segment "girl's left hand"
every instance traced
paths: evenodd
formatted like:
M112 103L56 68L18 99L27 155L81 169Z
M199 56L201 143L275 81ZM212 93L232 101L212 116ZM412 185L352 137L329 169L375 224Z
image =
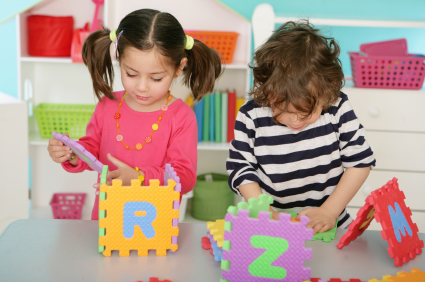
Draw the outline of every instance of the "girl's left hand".
M121 179L123 183L123 186L128 186L131 184L131 180L133 179L137 179L139 175L139 173L133 168L121 161L115 158L110 154L108 152L107 157L116 167L117 165L117 170L111 171L107 174L107 178L110 179ZM97 189L100 188L100 185L101 184L97 183L92 186ZM107 185L111 185L111 181L108 181ZM142 171L139 172L143 175Z
M327 210L321 207L316 207L318 208L309 208L305 209L298 213L297 220L300 220L300 216L305 215L309 218L310 222L305 226L308 228L313 228L313 234L315 234L319 232L324 232L326 231L334 228L336 223L336 218L331 215Z

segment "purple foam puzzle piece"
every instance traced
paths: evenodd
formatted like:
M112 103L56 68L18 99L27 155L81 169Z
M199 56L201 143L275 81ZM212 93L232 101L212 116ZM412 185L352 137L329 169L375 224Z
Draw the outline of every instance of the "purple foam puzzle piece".
M259 218L249 218L249 210L238 210L238 216L234 216L230 211L225 217L226 223L231 221L231 231L225 231L224 235L223 256L223 261L230 261L230 268L222 271L222 279L231 282L244 282L248 281L265 282L277 281L276 279L252 276L248 270L250 265L259 257L264 253L264 249L253 247L250 242L252 236L258 235L282 238L288 241L289 246L287 250L270 265L286 269L286 274L285 278L278 280L284 282L302 281L302 279L309 280L311 271L309 267L304 267L304 260L311 260L312 256L312 249L305 249L305 240L312 240L313 234L313 229L305 227L309 221L306 216L301 216L301 222L291 222L291 214L280 213L279 220L269 220L270 212L259 211ZM230 249L226 250L225 246L230 240Z
M177 175L170 163L165 165L164 178L164 185L168 185L168 180L171 179L175 181L176 182L176 186L174 188L175 191L181 192L181 186L180 179ZM179 209L180 203L180 201L174 201L173 204L173 209ZM172 224L172 226L178 226L178 219L173 219ZM177 236L173 236L172 239L172 244L177 244Z
M61 134L54 131L52 134L52 136L61 141L67 146L71 148L75 154L77 154L82 161L86 162L89 166L91 168L96 171L100 174L102 174L102 172L103 164L80 144L66 136Z

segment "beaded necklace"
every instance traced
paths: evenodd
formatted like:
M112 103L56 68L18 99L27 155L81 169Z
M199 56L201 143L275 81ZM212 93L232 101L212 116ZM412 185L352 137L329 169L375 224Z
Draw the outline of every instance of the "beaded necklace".
M145 142L143 144L139 143L136 144L136 147L132 148L125 144L123 140L123 136L121 134L120 136L119 127L119 120L121 116L120 111L123 101L127 95L127 91L119 103L118 112L114 114L114 117L117 121L117 133L116 140L120 142L124 145L126 149L134 149L141 150L145 144L150 143L151 143L153 134L157 129L158 131L158 124L162 119L164 113L168 108L168 104L171 99L172 95L171 97L170 91L168 91L169 96L168 96L166 104L161 106L162 112L161 116L159 117L157 122L152 125L152 130L151 135L145 138Z

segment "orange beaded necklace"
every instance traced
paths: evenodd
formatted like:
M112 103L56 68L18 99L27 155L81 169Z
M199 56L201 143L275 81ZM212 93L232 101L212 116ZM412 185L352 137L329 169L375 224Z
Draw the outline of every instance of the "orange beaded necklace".
M139 143L136 144L136 147L132 148L131 148L124 143L122 134L121 136L119 130L119 120L121 116L120 111L121 106L124 99L127 95L127 91L119 103L118 112L114 114L114 117L117 121L117 131L118 133L116 137L117 141L121 142L125 147L127 149L134 149L141 150L146 143L150 143L152 140L153 133L157 130L158 130L158 125L159 123L162 119L164 113L168 108L168 104L172 97L170 93L170 91L168 91L169 96L168 96L166 104L161 106L162 112L161 116L159 117L157 122L156 123L152 125L152 132L149 136L145 138L145 142L143 144Z

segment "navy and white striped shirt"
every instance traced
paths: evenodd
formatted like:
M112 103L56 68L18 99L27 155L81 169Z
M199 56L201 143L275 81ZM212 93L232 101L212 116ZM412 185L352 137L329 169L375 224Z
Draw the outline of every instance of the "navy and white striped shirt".
M226 166L229 174L229 185L234 192L241 195L238 189L240 185L256 182L260 185L262 192L272 196L274 201L271 206L278 209L291 210L298 212L309 207L320 207L334 190L344 172L344 168L353 167L368 167L375 166L375 159L373 153L364 136L365 131L356 116L346 94L341 92L340 97L335 104L328 109L323 111L317 121L296 132L284 125L277 124L271 120L273 115L271 107L261 107L253 101L248 102L240 108L235 124L235 138L231 143ZM345 208L338 218L338 227L345 227L349 222L350 217Z

